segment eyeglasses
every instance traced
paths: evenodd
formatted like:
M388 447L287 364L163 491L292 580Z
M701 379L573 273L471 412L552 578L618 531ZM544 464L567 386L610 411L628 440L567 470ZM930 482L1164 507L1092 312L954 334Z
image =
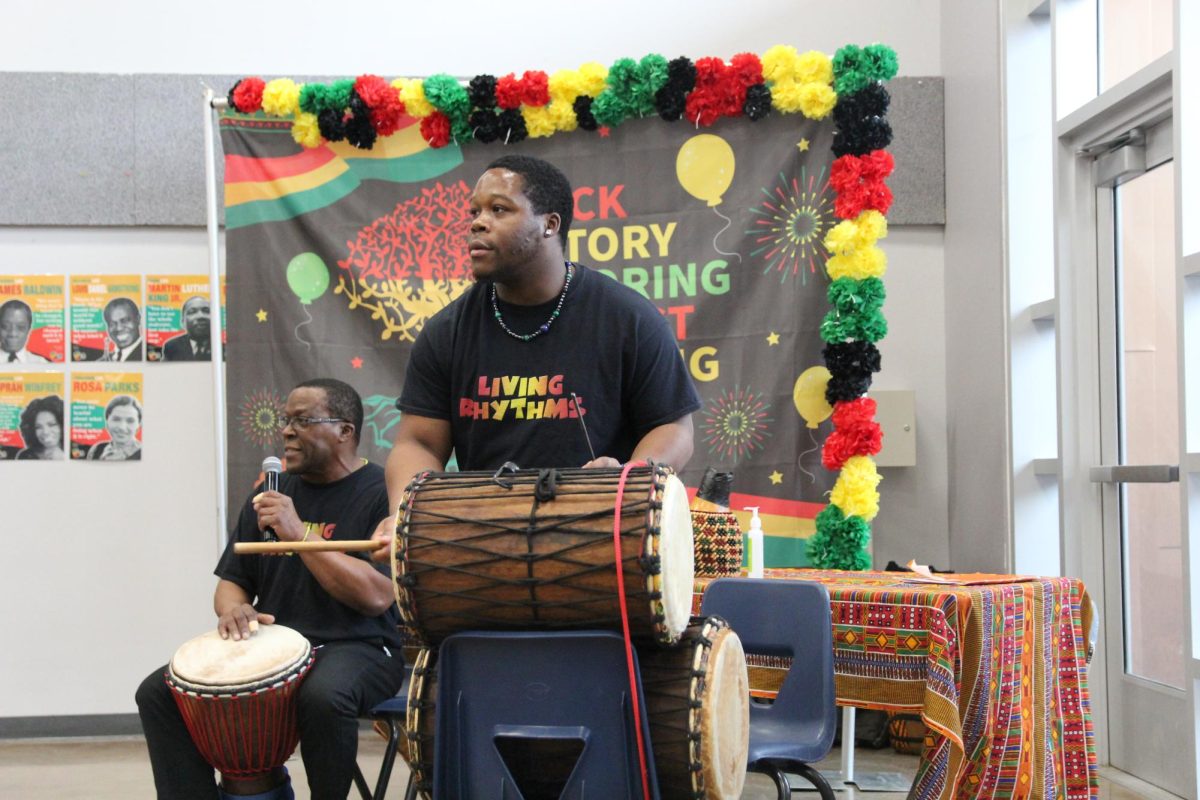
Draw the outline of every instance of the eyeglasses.
M343 422L347 420L341 418L296 416L284 416L279 419L281 429L291 426L296 430L305 430L310 426L315 424Z

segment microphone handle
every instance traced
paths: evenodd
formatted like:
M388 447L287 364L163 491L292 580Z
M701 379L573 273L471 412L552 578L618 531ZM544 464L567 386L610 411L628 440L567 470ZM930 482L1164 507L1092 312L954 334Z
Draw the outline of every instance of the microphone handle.
M269 471L265 473L264 490L278 492L279 486L279 472ZM277 535L269 525L263 531L264 541L271 542L276 542L280 541Z

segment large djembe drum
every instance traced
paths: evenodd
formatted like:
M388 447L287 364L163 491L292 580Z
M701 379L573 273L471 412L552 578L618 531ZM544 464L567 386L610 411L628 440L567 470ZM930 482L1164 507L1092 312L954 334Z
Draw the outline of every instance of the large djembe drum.
M248 785L269 775L291 756L299 741L294 697L314 660L311 644L300 633L281 625L261 625L256 634L238 641L222 639L215 629L189 641L179 648L169 664L166 679L188 730L202 757L221 773L224 785Z
M737 800L744 788L749 738L749 700L745 656L738 637L720 617L694 620L674 648L639 647L639 662L655 766L661 796L665 800ZM409 689L406 731L398 751L411 768L417 788L425 796L431 795L435 730L437 683L434 650L423 648L416 658Z
M676 642L688 624L694 573L692 529L685 488L669 467L650 465L630 469L622 481L622 469L519 470L512 472L422 473L409 484L400 506L392 554L394 590L402 619L428 643L437 644L448 635L465 630L531 630L620 629L626 614L633 638L667 644ZM625 588L619 588L618 568Z

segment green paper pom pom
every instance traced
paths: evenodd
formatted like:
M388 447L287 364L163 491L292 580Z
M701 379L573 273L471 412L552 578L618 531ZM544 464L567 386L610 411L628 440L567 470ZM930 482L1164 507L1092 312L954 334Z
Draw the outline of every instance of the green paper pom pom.
M325 98L325 109L342 110L349 106L351 95L354 89L354 80L344 79L334 82L329 88Z
M471 104L468 90L459 84L458 80L448 74L437 74L426 78L423 82L423 87L426 98L435 108L443 113L453 121L469 116Z
M831 503L819 513L815 519L816 531L808 540L805 550L813 566L824 569L863 570L871 566L870 557L866 550L870 537L870 529L865 520L855 516L847 517L839 507Z
M317 114L323 109L323 96L327 88L320 84L310 83L302 86L300 90L299 101L299 106L302 112Z
M612 89L607 89L597 96L591 107L592 114L595 118L598 124L611 127L617 126L629 116L629 107L627 102Z
M895 77L898 71L898 59L894 49L882 44L873 44L863 48L864 69L871 78L878 81L888 81Z
M646 116L656 114L655 98L658 91L668 82L668 61L660 54L649 54L641 59L636 68L634 81L631 86L630 109L631 115Z

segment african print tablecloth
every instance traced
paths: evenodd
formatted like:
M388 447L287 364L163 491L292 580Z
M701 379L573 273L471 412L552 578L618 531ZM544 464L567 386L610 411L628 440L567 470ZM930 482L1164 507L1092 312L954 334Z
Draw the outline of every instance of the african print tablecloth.
M780 569L765 572L769 578L812 580L827 585L831 600L837 703L863 708L918 711L930 729L909 796L915 800L958 800L977 797L1046 800L1098 798L1098 776L1086 678L1086 652L1091 609L1083 583L1077 579L962 574L947 576L956 583L930 583L911 573L868 573ZM759 693L779 685L787 665L749 656L752 689ZM696 606L708 581L698 580Z

